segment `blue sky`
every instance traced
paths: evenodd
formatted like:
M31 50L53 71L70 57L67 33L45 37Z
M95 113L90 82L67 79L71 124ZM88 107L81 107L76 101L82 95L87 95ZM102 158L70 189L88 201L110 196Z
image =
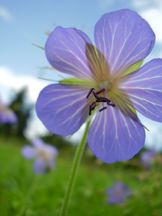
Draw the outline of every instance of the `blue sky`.
M1 46L0 57L0 65L4 65L9 67L18 73L22 74L23 73L36 75L39 66L43 66L48 64L44 56L43 52L32 45L34 43L44 45L46 38L45 32L50 31L57 25L68 26L74 26L83 30L93 37L93 28L96 22L101 16L103 13L118 9L127 7L133 9L140 10L137 4L135 4L135 0L130 1L120 0L74 0L41 0L30 0L26 1L14 0L15 1L7 0L1 0L0 6L6 9L11 16L11 19L8 23L4 20L0 19L1 33L0 48ZM156 5L157 0L143 5L145 8L150 7ZM145 0L140 1L146 2Z
M30 0L26 1L20 0L1 0L0 4L0 78L0 94L5 95L6 91L5 86L9 89L17 90L24 85L29 86L29 97L34 103L39 92L47 83L40 81L37 76L41 73L38 68L42 66L49 66L43 51L32 45L33 43L44 46L47 37L45 33L54 29L55 26L59 25L67 27L76 27L88 33L93 39L93 29L96 22L104 13L123 8L127 8L135 10L149 22L156 34L157 38L156 45L150 57L162 57L162 29L161 25L162 15L162 0L82 0ZM162 137L161 132L161 124L149 122L146 125L151 131L148 136L147 143L153 143L155 140L161 144ZM31 123L31 131L42 126L38 121L38 127L35 126L36 124ZM42 77L47 76L52 72L42 72Z
M1 64L6 65L12 68L19 73L28 73L33 74L37 69L37 67L42 65L47 64L46 60L42 51L32 46L32 42L33 43L44 45L46 38L45 31L51 31L56 25L69 26L75 26L84 30L87 32L91 33L96 20L100 17L103 12L103 8L99 4L97 1L93 0L88 1L72 0L67 1L67 0L58 1L54 0L37 0L19 1L21 0L7 1L6 0L1 2L1 5L9 10L13 18L11 22L6 24L7 23L1 21L2 31L0 43L0 47L2 47L3 52L1 60Z

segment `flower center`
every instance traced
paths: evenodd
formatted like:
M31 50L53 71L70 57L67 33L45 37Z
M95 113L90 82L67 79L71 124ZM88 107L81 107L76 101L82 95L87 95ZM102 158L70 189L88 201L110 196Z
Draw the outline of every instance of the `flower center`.
M37 149L37 152L38 156L39 156L45 160L46 161L48 161L52 156L50 152L42 149Z
M104 110L107 109L107 106L103 105L106 103L106 105L113 106L114 108L115 104L112 103L111 100L106 97L105 96L105 92L106 92L105 88L103 88L97 91L93 88L91 89L90 90L86 98L89 99L89 98L91 99L90 102L89 111L89 115L91 115L92 111L96 109L95 108L99 105L102 104L102 108L99 109L99 113L100 112Z
M117 199L118 198L122 197L123 193L123 190L121 189L117 189L114 191L114 195Z
M107 92L111 90L112 86L112 83L110 81L104 80L105 81L101 81L98 86L99 86L99 89L105 89Z

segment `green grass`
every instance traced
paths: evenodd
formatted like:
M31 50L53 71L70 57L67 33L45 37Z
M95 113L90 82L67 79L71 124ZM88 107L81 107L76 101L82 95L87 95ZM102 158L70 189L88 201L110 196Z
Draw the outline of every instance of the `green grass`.
M137 166L128 166L130 162L126 163L120 163L112 165L102 165L94 160L84 159L80 168L73 196L70 205L69 212L69 216L114 216L118 215L145 216L162 216L162 178L161 165L156 165L154 168L147 172ZM55 170L45 175L35 175L32 171L32 161L25 160L20 154L22 141L10 139L6 140L1 138L0 141L0 216L57 216L67 183L68 176L72 160L72 156L64 150L61 151L57 159L57 165ZM120 180L127 184L133 191L133 196L127 199L125 203L121 205L111 205L107 204L107 200L106 189L111 186L114 182Z

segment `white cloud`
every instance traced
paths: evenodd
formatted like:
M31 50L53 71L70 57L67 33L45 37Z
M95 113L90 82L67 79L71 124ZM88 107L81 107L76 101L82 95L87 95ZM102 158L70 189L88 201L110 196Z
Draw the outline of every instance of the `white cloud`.
M162 30L161 26L162 18L162 12L161 14L162 8L162 0L133 0L132 2L133 6L140 14L144 19L148 21L148 22L151 26L156 35L156 38L157 42L162 43Z
M30 101L34 103L36 100L41 89L47 85L47 82L40 80L36 77L34 77L27 75L18 75L15 73L10 69L6 67L0 67L0 85L2 90L6 92L6 89L10 90L16 91L16 92L23 88L23 87L27 87L28 91L28 95L27 95Z
M140 13L142 17L146 19L151 26L154 31L156 36L156 40L161 43L162 43L162 26L161 28L162 24L161 25L162 21L162 15L161 10L154 8L150 9L149 9L141 11L141 13Z
M158 8L162 6L162 1L160 0L133 0L133 4L136 8L141 9L152 8L153 7Z
M149 4L149 0L134 0L133 3L135 7L140 8L147 7Z
M5 101L7 97L9 101L10 94L13 93L17 92L23 88L23 87L27 87L28 91L27 93L27 97L29 101L35 104L37 98L39 93L48 83L44 81L38 79L38 78L27 75L18 75L15 73L10 69L6 67L0 67L0 95ZM26 134L28 138L32 138L43 134L47 131L43 125L36 116L36 113L34 117L32 120L29 124L29 126L26 132Z
M78 144L80 141L84 133L86 124L83 124L79 130L72 135L66 138L68 139L68 140L75 144Z
M0 19L1 17L4 21L9 22L10 22L14 19L13 18L11 14L8 9L1 6L0 7Z

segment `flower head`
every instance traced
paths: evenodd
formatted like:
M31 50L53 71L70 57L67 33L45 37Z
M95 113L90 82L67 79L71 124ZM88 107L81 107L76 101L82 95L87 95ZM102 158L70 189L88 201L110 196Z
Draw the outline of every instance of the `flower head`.
M108 198L108 203L111 204L120 204L124 202L126 198L130 196L131 194L132 196L132 191L128 188L129 187L121 182L116 182L112 187L107 190Z
M14 112L8 108L0 101L0 124L13 124L17 123L17 118Z
M141 159L140 157L141 161L141 162L145 169L149 169L151 166L154 159L155 159L156 153L154 150L148 150L146 151L141 154Z
M55 159L58 153L57 149L54 147L48 144L45 144L42 140L38 139L36 139L32 141L33 146L26 146L22 148L22 153L25 158L29 159L33 159L35 160L34 165L34 172L37 173L44 173L49 170L53 169L55 165Z
M143 147L145 140L145 129L138 117L136 110L140 112L145 116L156 121L162 121L162 59L155 59L140 68L145 57L151 52L155 40L155 36L149 24L136 13L130 10L125 9L103 15L96 25L94 30L95 46L85 33L75 28L67 28L57 27L50 35L46 43L45 50L47 58L51 65L56 69L76 78L63 80L58 84L52 84L46 87L41 91L36 104L37 115L50 132L65 136L72 134L77 131L89 116L94 116L88 135L88 143L91 150L98 158L108 163L130 159Z

